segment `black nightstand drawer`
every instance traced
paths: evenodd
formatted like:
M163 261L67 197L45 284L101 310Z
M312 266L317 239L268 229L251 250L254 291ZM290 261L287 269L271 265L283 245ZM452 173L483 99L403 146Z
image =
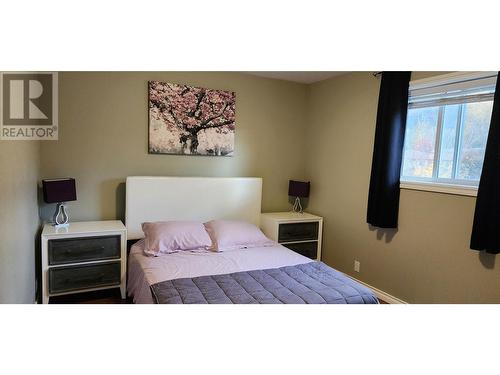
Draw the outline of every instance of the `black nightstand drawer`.
M120 259L121 242L120 236L100 236L98 237L90 237L48 240L48 259L49 265L55 265L90 261L110 259Z
M282 245L300 254L312 259L317 259L318 242L316 241L312 241L314 242L310 242L292 243L284 244Z
M110 263L104 263L89 265L49 268L49 293L59 293L114 285L120 285L120 274L121 266L120 262L114 262Z
M278 232L278 242L298 241L311 240L318 240L318 234L319 222L303 222L301 223L294 223L280 224Z

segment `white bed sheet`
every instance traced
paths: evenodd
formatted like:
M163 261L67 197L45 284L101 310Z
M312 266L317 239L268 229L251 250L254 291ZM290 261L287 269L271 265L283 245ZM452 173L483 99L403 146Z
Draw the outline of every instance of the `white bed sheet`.
M154 303L150 289L150 285L163 281L181 278L188 278L201 276L223 274L244 271L275 268L307 263L313 261L280 245L222 252L193 252L185 251L153 257L147 256L143 253L144 240L140 240L132 246L129 254L127 291L129 296L133 298L134 303Z

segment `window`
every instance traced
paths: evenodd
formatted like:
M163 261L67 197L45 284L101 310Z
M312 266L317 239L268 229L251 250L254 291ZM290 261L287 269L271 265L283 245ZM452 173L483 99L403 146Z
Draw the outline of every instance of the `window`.
M439 77L431 80L411 81L401 176L402 187L426 190L462 193L475 196L481 173L491 116L496 79L496 74L486 73L459 73Z

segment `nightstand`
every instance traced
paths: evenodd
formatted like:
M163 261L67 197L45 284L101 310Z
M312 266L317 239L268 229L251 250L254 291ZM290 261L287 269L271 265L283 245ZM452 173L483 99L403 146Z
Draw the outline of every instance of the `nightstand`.
M50 297L60 295L120 287L122 300L126 298L126 229L121 221L95 221L91 222L78 222L70 223L68 227L56 228L50 224L45 224L41 235L42 251L42 303L48 303Z
M261 214L261 229L267 237L294 251L310 258L320 260L321 258L321 245L323 218L318 216L306 213L284 212L278 212L274 213L265 213Z

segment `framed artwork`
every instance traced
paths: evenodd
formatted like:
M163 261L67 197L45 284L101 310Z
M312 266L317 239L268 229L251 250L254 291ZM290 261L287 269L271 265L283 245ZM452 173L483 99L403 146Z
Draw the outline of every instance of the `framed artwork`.
M235 93L230 91L209 89L156 81L149 81L149 153L158 154L221 156L232 156L234 152L235 114Z

